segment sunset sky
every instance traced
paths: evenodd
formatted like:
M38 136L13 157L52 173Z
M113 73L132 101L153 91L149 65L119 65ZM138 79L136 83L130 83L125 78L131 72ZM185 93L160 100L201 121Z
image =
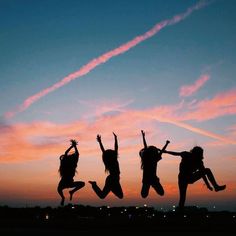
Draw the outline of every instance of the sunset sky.
M142 177L140 166L139 150L143 147L141 130L145 131L148 145L154 145L160 148L170 139L168 150L177 151L189 151L195 144L203 147L206 167L211 168L219 184L227 184L227 190L220 192L212 192L208 190L201 179L188 189L186 205L196 205L214 210L219 209L236 211L236 40L236 2L232 0L199 1L191 0L121 0L117 1L103 0L41 0L0 0L0 78L1 88L0 113L0 205L19 206L59 206L60 198L56 190L60 179L58 174L59 158L70 145L69 139L78 139L80 156L75 179L85 181L86 186L75 194L72 203L77 204L120 206L145 204L159 208L168 208L178 204L178 189L177 180L180 158L164 154L162 159L158 164L157 174L165 190L165 196L158 196L152 188L147 199L142 199L140 193ZM103 200L98 199L87 182L95 179L99 186L103 187L106 176L99 146L96 140L97 133L101 135L105 148L114 148L113 132L117 133L119 145L119 159L121 174L121 183L124 193L124 199L120 200L111 193ZM65 190L66 204L68 203L68 190Z

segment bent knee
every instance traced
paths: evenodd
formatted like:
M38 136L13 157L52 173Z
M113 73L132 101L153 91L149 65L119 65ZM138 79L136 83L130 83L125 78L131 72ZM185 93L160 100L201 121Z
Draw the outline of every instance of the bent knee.
M100 195L99 198L101 199L105 199L106 196L102 195Z
M206 168L204 169L205 173L210 173L212 171L208 168Z

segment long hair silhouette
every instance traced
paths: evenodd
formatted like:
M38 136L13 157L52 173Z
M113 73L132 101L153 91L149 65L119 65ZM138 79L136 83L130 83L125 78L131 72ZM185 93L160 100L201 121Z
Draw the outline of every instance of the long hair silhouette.
M162 149L162 150L158 149L157 147L152 145L148 147L145 136L145 131L141 130L144 148L143 148L139 151L139 155L141 159L141 168L143 171L142 183L141 194L142 197L145 198L148 196L150 187L154 187L153 188L156 192L158 194L162 196L164 195L164 190L160 182L159 176L158 178L157 175L157 164L162 158L162 154L165 149L169 143L169 141L166 141L166 143Z
M109 172L107 173L112 174L115 172L117 172L118 175L120 173L118 159L118 154L115 150L109 149L108 149L104 151L102 155L102 159L105 167L105 172Z
M99 198L103 199L107 196L110 191L114 193L118 198L123 198L123 192L120 183L120 170L118 160L118 144L117 135L113 132L114 137L115 141L114 146L114 150L112 149L107 149L106 151L102 143L101 136L97 134L97 140L99 144L100 148L102 152L102 158L105 168L105 172L109 174L106 179L105 184L103 190L100 189L97 184L96 181L89 181L89 182L92 186L92 188Z
M172 155L177 156L181 156L181 161L179 165L178 183L179 189L179 209L182 210L184 209L186 198L187 188L189 184L192 184L201 179L203 179L204 182L208 189L211 191L215 190L216 192L224 190L226 187L226 185L219 185L216 180L211 170L211 169L205 167L203 162L204 156L203 154L204 152L203 148L199 146L195 146L189 151L177 152L169 151L165 151L163 152Z
M77 169L77 164L78 158L76 153L72 153L74 154L66 155L61 155L60 158L60 163L59 172L61 177L69 178L73 178L77 172L76 167Z
M65 154L61 155L59 159L60 159L59 173L61 178L57 188L58 193L61 197L61 205L64 205L65 197L63 193L63 190L67 188L73 188L73 189L69 191L70 196L70 200L72 200L73 194L80 189L86 185L83 181L74 181L74 177L77 172L76 167L77 169L77 165L79 158L79 152L77 148L77 144L78 144L76 140L70 140L71 144L71 145L65 152ZM70 154L69 153L72 148L74 148L74 153Z
M144 169L144 165L146 168L146 166L151 165L156 165L154 164L158 162L158 161L162 159L160 154L160 149L156 148L158 147L153 146L149 146L146 148L144 148L140 150L139 155L141 159L141 169Z

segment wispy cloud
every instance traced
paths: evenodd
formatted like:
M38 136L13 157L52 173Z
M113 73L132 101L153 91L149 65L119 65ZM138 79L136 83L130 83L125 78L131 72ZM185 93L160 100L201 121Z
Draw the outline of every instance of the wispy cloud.
M132 99L125 101L115 101L114 99L111 101L93 101L89 100L89 101L80 100L79 102L87 107L88 111L89 112L83 115L84 118L96 117L103 116L101 115L117 112L121 112L125 111L126 107L134 102L134 99Z
M200 1L195 5L189 8L183 13L176 15L169 19L162 21L158 23L152 28L143 34L138 36L133 39L110 51L109 51L94 59L93 59L85 65L80 68L79 70L72 73L63 78L62 80L47 88L42 90L39 92L31 96L24 100L24 102L15 109L4 114L5 118L10 118L14 116L18 113L23 111L30 107L31 105L43 97L52 92L64 86L70 82L87 74L92 70L98 66L106 62L112 58L126 52L137 45L146 40L156 35L159 31L167 26L173 25L178 23L183 20L190 15L195 11L206 6L209 2L204 1Z
M164 143L163 136L171 137L170 133L162 134L156 127L156 122L160 122L159 126L163 123L171 124L184 129L222 142L226 144L236 144L232 136L228 137L195 127L187 123L186 117L192 117L190 111L182 116L179 112L184 108L185 104L181 103L180 104L157 107L141 110L127 109L115 114L108 114L96 117L93 121L88 122L84 120L75 121L67 124L59 124L47 122L17 123L10 126L4 125L0 125L0 162L19 162L23 161L54 157L59 155L64 152L68 144L68 140L75 138L79 140L80 150L84 157L87 155L91 157L101 154L96 141L96 136L99 132L105 141L105 147L113 147L114 143L112 132L117 132L122 153L131 156L137 156L137 153L142 144L139 131L145 127L145 130L152 130L159 138L154 142L162 146ZM194 118L201 116L197 112Z
M236 90L234 87L233 89L226 91L220 93L216 95L211 99L206 99L199 101L194 102L196 103L191 104L190 110L189 110L181 115L183 120L192 120L201 121L208 120L223 116L236 114Z
M204 75L201 75L199 79L194 82L194 84L189 85L185 85L180 88L179 96L180 95L182 97L187 97L192 95L196 93L210 78L211 77L207 74L202 74Z

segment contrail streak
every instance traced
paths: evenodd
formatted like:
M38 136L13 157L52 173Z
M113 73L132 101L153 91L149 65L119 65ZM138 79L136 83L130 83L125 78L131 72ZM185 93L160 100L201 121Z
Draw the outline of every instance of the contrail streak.
M192 132L200 134L205 136L208 137L224 142L224 143L233 144L235 145L236 143L236 141L232 140L220 135L198 128L192 126L181 122L168 120L166 122L170 123L182 128L192 131Z
M216 134L212 132L208 131L198 128L197 128L185 123L171 119L166 118L158 117L154 115L144 115L144 116L160 122L172 124L178 127L180 127L195 133L201 134L201 135L215 139L223 142L229 144L236 144L236 141L230 139L220 135Z
M23 111L30 107L30 106L41 98L63 86L72 81L87 74L99 65L104 63L111 59L111 58L124 53L147 39L152 37L159 32L159 31L167 26L173 25L183 20L187 17L193 12L202 8L209 4L209 2L201 1L195 5L189 8L183 13L176 15L169 19L162 21L158 23L152 28L143 34L138 36L133 39L110 51L109 51L94 59L93 59L85 65L80 68L79 70L72 73L63 78L62 80L47 88L31 96L24 100L24 102L12 111L6 112L4 115L5 118L10 118L14 116L18 113Z

